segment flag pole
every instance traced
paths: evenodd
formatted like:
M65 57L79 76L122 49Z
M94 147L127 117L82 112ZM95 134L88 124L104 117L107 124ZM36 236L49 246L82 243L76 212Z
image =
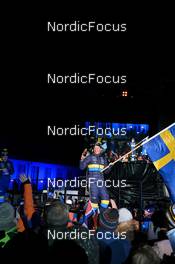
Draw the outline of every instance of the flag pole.
M149 138L147 137L142 140L137 144L136 143L136 147L125 154L113 162L111 163L103 169L102 168L101 173L108 169L108 168L112 166L124 158L130 154L134 151L141 147L142 146L147 143L154 138L159 135L163 132L175 125L175 123L172 124L159 132L153 136Z
M136 145L138 146L136 147L132 150L128 152L113 162L109 163L109 165L105 167L105 168L101 170L101 173L108 169L109 167L113 166L113 165L121 160L130 154L137 149L141 147L140 146L143 144L141 143Z

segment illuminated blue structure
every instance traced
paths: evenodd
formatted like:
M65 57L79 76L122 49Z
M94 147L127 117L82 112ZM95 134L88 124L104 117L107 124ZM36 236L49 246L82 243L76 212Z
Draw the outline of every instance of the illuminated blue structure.
M15 171L11 178L10 189L12 189L14 181L18 183L19 185L19 175L23 173L27 175L28 176L30 176L33 187L36 191L40 191L44 189L47 189L47 180L48 178L53 179L59 179L63 180L76 178L76 177L80 176L80 172L79 168L73 167L74 166L60 165L53 164L38 162L26 161L22 160L10 159L13 163L14 167L14 171Z
M87 128L91 126L95 126L98 130L98 128L103 128L104 130L107 128L111 129L110 130L115 132L114 135L115 137L115 134L118 138L119 140L120 136L123 138L123 139L128 137L126 136L132 133L134 137L135 136L138 136L139 134L147 136L149 132L149 125L147 124L142 124L124 123L120 123L102 122L91 122L87 121L86 123L85 121L85 127ZM112 137L112 133L108 133L107 136L108 138ZM124 137L124 132L122 135L122 130L126 132L125 133L126 135Z

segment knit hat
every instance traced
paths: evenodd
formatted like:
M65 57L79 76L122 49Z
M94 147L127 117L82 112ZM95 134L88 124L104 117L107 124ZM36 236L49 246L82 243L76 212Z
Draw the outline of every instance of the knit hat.
M118 215L118 210L114 208L108 208L104 210L100 213L99 220L99 225L107 230L111 230L112 231L116 229L118 224L118 219L119 213Z
M120 223L132 220L133 218L133 217L130 211L126 208L121 208L117 211L119 212L119 217L118 222Z
M66 205L58 201L58 202L55 203L50 205L47 210L46 215L46 220L48 224L48 225L55 226L63 226L67 224L69 219L68 216L68 210Z
M16 225L15 215L15 211L12 205L6 202L2 203L0 203L0 230L3 231L7 231Z

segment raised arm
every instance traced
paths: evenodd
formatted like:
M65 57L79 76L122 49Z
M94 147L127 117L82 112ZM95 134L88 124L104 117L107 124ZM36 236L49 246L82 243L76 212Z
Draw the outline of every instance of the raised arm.
M80 169L83 170L86 168L87 168L88 164L90 163L91 157L88 153L87 149L85 149L82 154L81 156L80 163Z

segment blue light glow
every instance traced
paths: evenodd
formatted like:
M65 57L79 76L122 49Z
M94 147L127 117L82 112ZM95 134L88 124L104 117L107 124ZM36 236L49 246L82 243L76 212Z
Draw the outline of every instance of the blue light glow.
M88 128L90 126L95 126L97 128L104 128L102 129L110 128L115 130L116 131L121 131L122 128L126 129L126 134L132 133L136 135L141 134L145 135L147 136L149 132L149 124L142 124L124 123L119 123L101 122L91 122L87 121L86 123L85 121L85 127ZM112 135L108 135L109 139ZM108 134L110 134L109 132Z
M19 183L19 175L22 173L26 175L26 176L30 176L32 184L35 185L38 191L45 189L47 189L47 179L49 178L54 179L60 179L64 180L68 179L72 179L76 177L80 176L80 169L72 166L60 165L38 162L26 161L22 160L10 159L13 163L15 173L11 176L10 186L9 187L11 190L14 182L14 181L18 181L16 182Z

